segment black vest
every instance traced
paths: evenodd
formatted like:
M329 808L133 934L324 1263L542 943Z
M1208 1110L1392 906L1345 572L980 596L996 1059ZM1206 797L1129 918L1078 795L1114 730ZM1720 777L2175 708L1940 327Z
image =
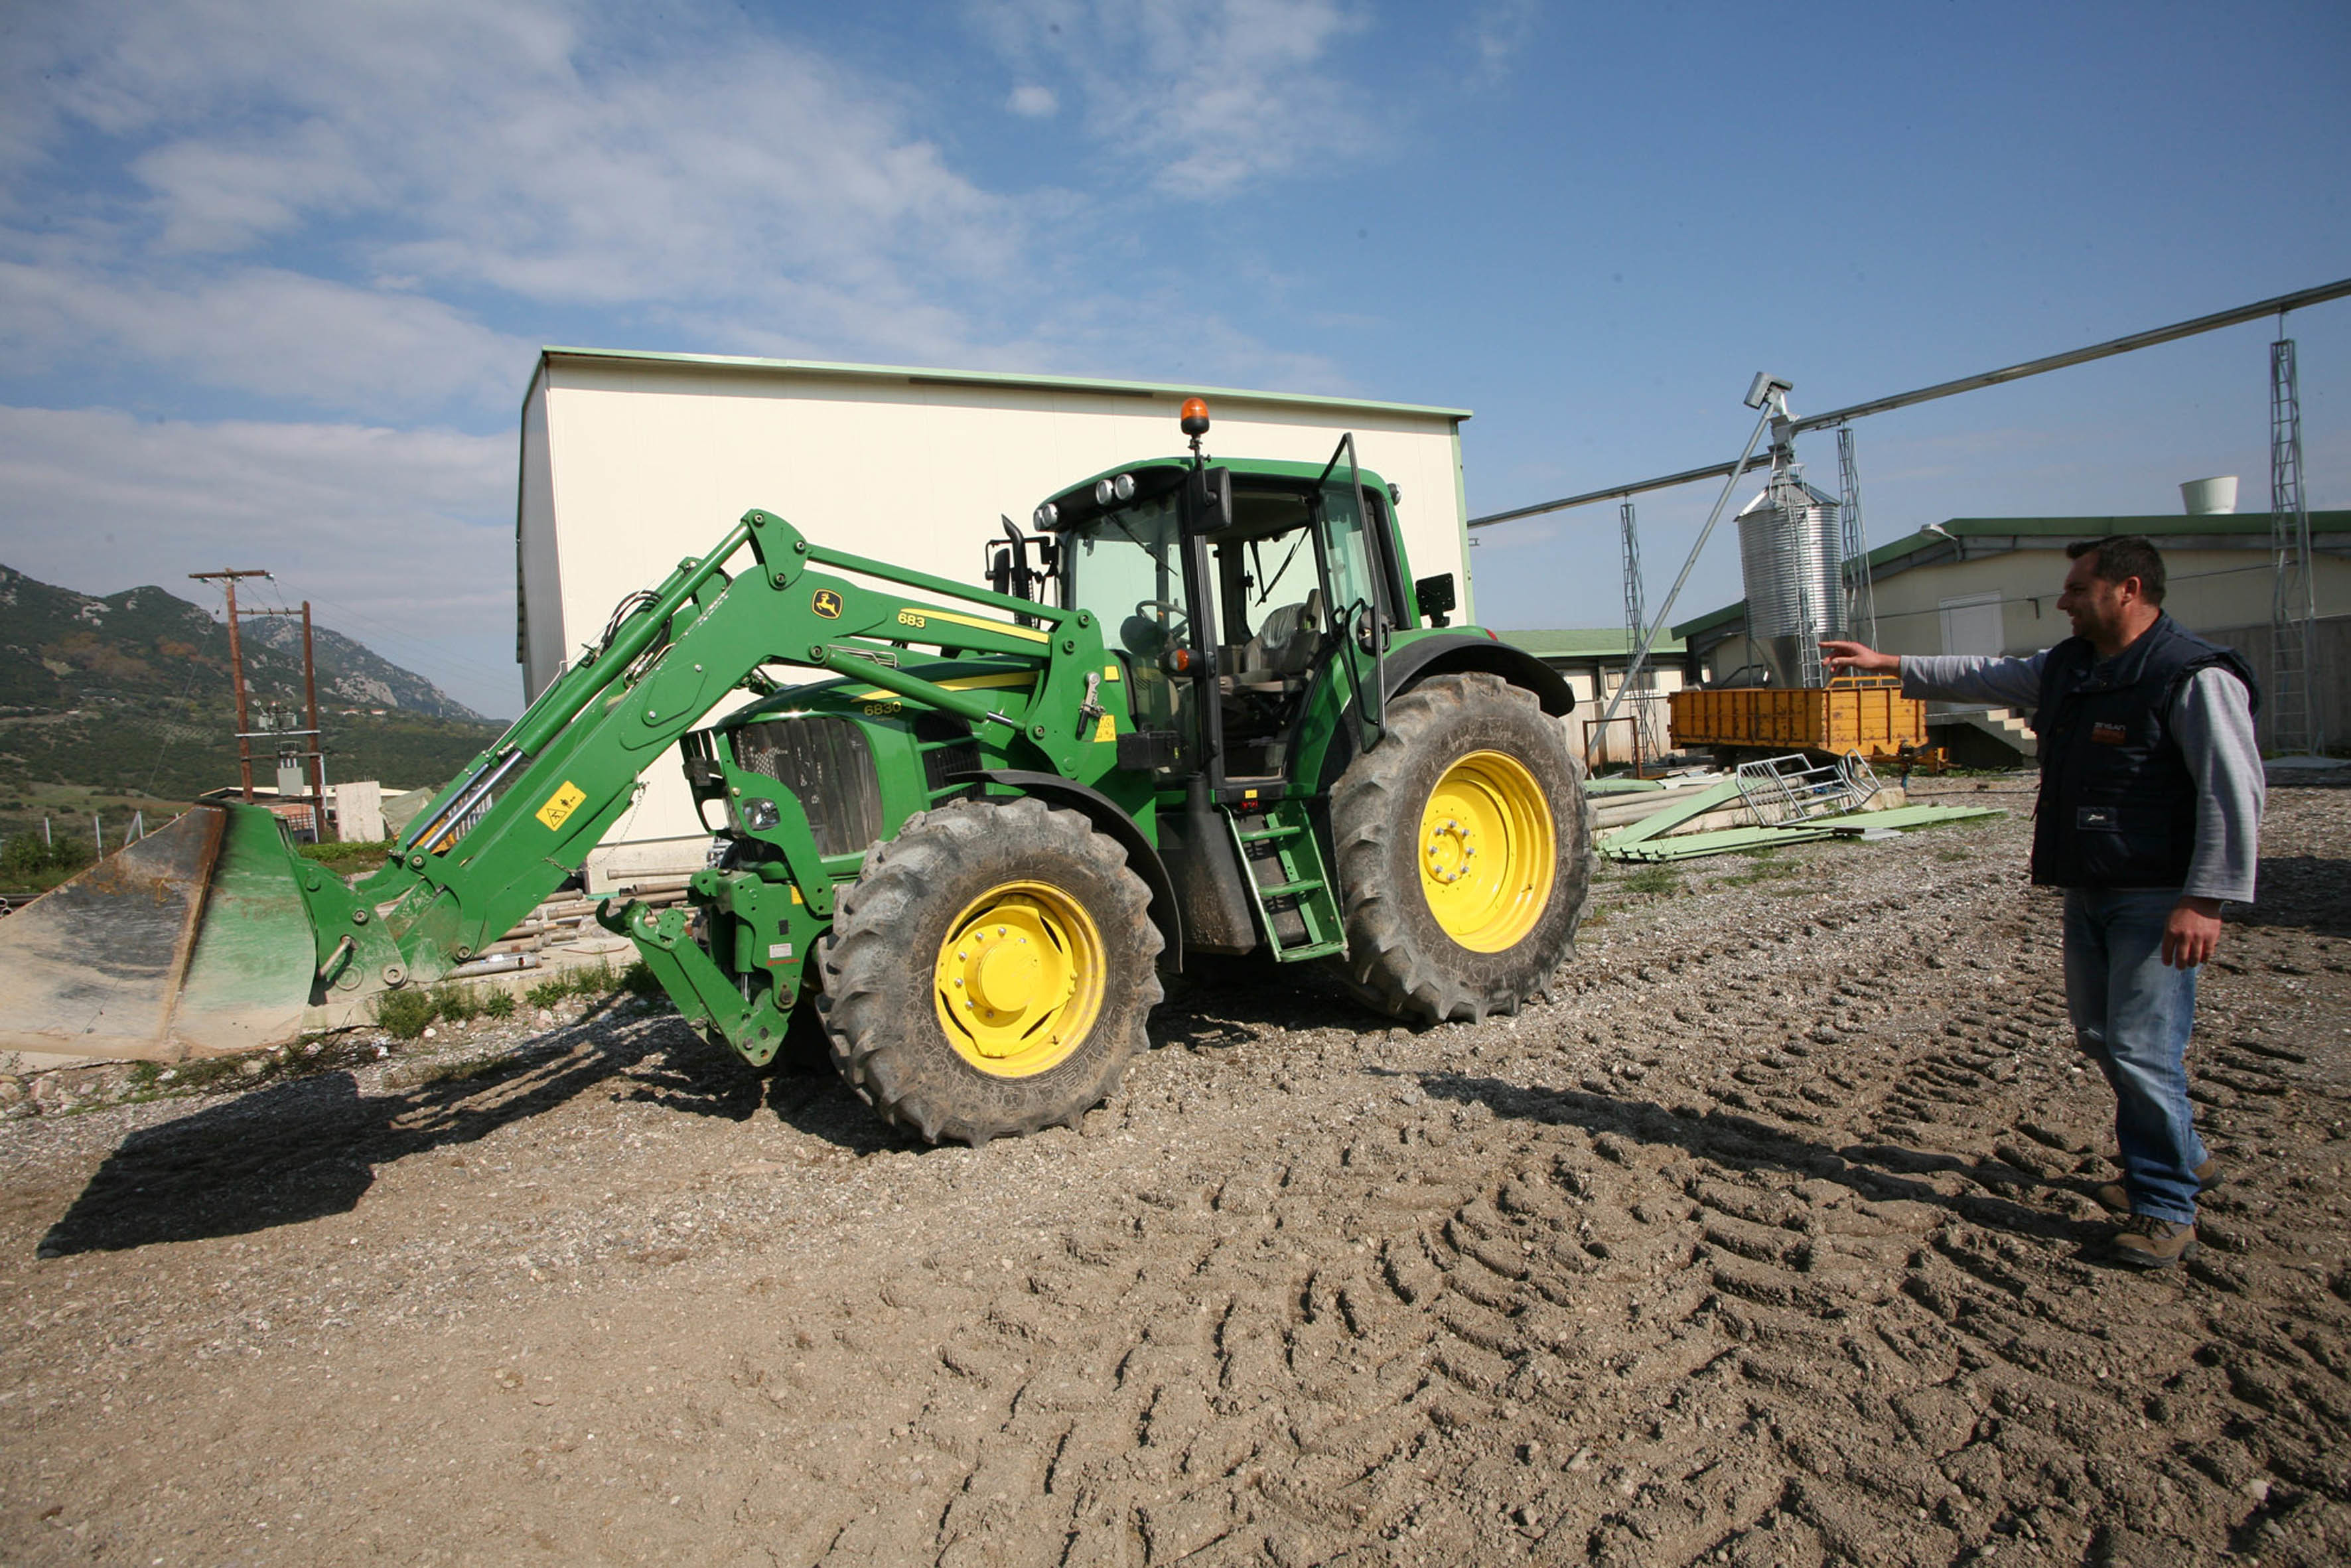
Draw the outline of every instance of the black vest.
M2032 862L2033 882L2070 887L2173 888L2184 884L2195 847L2196 787L2168 722L2170 706L2183 685L2197 671L2219 664L2245 684L2251 707L2258 711L2258 688L2252 669L2237 653L2198 639L2165 614L2120 653L2101 664L2088 640L2073 636L2053 648L2044 663L2037 719L2042 775Z

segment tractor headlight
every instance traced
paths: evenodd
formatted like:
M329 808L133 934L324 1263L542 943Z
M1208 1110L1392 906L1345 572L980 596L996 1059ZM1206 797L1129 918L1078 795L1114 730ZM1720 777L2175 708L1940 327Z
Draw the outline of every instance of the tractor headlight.
M1112 492L1117 501L1123 503L1131 501L1136 494L1137 485L1134 476L1130 473L1118 475L1111 482Z
M1040 504L1032 515L1032 522L1039 530L1047 531L1055 528L1059 519L1059 508L1053 502Z
M1111 478L1106 477L1098 481L1093 491L1094 498L1098 506L1106 507L1112 505L1114 499L1113 482Z
M762 831L776 828L780 819L779 808L772 800L755 798L746 803L744 820L748 831Z

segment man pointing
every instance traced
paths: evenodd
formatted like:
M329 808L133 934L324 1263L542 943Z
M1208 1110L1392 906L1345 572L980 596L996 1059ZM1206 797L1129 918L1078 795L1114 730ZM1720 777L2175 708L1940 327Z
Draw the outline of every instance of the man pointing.
M2031 859L2033 882L2064 888L2064 969L2069 1012L2082 1049L2098 1061L2115 1093L2123 1182L2098 1189L2099 1201L2126 1215L2110 1245L2115 1261L2147 1269L2170 1268L2196 1252L2196 1197L2220 1176L2194 1126L2184 1061L2193 1019L2197 971L2220 943L2221 903L2252 899L2264 780L2252 718L2259 701L2252 670L2238 653L2195 638L2163 612L2165 566L2147 538L2112 537L2068 547L2071 565L2056 606L2070 618L2075 635L2032 657L1889 655L1853 642L1823 642L1828 670L1899 673L1905 695L2033 708L2043 771Z

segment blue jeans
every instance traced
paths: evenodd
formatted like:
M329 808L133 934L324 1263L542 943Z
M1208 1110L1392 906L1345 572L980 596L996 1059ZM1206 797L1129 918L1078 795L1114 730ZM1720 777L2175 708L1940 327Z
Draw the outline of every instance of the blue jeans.
M2193 1223L2199 1187L2193 1171L2209 1156L2194 1126L2184 1061L2193 1021L2197 970L2166 967L2159 953L2166 924L2179 897L2179 890L2069 888L2064 899L2064 942L2067 1002L2078 1041L2100 1064L2116 1098L2116 1128L2126 1183L2135 1212L2175 1223Z

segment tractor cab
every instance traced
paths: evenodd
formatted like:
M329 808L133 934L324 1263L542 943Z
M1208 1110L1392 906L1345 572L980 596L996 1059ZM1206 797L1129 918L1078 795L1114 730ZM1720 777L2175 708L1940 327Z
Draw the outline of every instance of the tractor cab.
M1375 681L1375 664L1405 601L1387 487L1357 467L1350 435L1324 465L1246 461L1210 465L1197 455L1129 466L1071 488L1038 507L1036 524L1057 538L1061 607L1092 612L1129 686L1136 740L1168 785L1202 779L1218 799L1273 799L1285 794L1313 685L1329 674L1352 693Z

